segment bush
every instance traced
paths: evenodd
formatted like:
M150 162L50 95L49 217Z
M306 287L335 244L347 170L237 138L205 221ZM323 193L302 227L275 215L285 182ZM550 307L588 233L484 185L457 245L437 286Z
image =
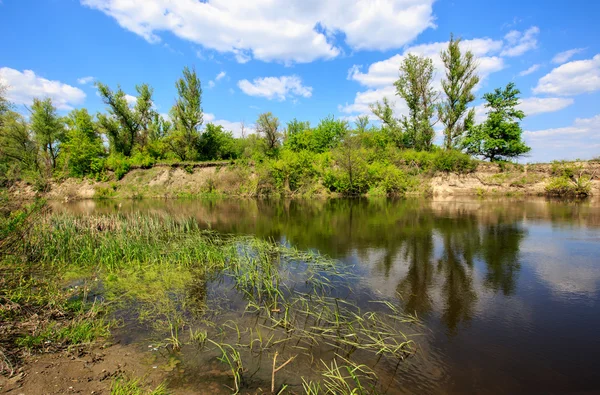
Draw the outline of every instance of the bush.
M591 176L583 175L573 180L565 176L551 178L550 182L545 187L546 192L551 195L558 196L585 196L589 195L591 187Z
M106 165L107 169L112 170L115 174L116 179L119 180L123 178L125 174L127 174L131 166L128 158L120 154L115 154L108 157L106 161Z
M470 173L477 169L477 161L472 158L471 156L455 150L440 150L433 153L433 160L434 166L437 171L463 173Z
M130 166L136 166L141 168L144 169L152 168L153 166L156 162L155 158L146 153L137 152L137 153L130 158L128 162Z

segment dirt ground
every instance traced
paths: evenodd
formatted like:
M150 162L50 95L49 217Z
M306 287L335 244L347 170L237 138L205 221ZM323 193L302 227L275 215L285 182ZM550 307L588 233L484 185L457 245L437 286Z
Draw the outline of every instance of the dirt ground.
M144 387L154 388L164 381L167 373L154 367L151 360L132 346L113 345L108 347L98 346L91 348L84 347L56 353L29 356L23 366L10 378L0 376L0 394L29 395L64 394L110 394L111 385L114 379L123 374L129 377L141 378Z

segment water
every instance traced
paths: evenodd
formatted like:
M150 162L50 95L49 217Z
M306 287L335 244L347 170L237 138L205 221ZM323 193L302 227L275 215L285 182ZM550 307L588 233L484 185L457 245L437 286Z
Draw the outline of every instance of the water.
M66 204L54 203L54 208L82 214L123 212L164 213L184 217L195 217L208 228L225 233L248 234L288 244L302 250L313 250L352 266L366 288L382 298L397 301L408 312L415 313L425 322L426 332L417 339L418 355L388 374L394 374L392 393L552 393L600 391L600 376L597 371L600 348L600 205L596 202L560 202L541 199L515 200L339 200L324 201L187 200L85 201Z

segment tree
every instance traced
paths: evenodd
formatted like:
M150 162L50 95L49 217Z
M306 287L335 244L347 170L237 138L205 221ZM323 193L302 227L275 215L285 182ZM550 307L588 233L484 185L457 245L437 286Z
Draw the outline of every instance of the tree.
M22 169L27 169L34 170L38 168L38 164L37 160L38 154L38 148L29 131L29 126L23 117L18 113L9 110L1 115L2 123L0 126L0 154L1 162L5 162L6 167L17 165Z
M343 120L337 120L332 116L328 116L320 121L316 128L313 131L311 148L313 152L321 153L331 149L338 145L343 138L348 132L350 128L347 121Z
M50 163L53 170L56 166L57 160L61 149L60 144L64 137L64 125L60 117L58 116L56 108L54 107L50 98L43 99L45 100L34 99L31 111L31 129L34 133L35 139L43 151L45 156Z
M355 129L357 133L362 133L366 132L370 121L369 122L369 117L365 115L361 116L358 116L355 121Z
M441 58L444 64L446 71L446 78L441 82L445 97L442 103L438 104L438 118L444 125L444 149L457 149L460 145L460 141L467 126L473 124L475 115L474 108L467 112L467 107L475 98L472 90L479 81L479 77L476 74L476 61L472 53L468 50L463 56L460 49L460 39L455 39L451 36L447 50L441 52Z
M136 90L138 94L135 106L130 107L126 99L126 95L120 87L114 93L107 85L97 82L96 84L100 96L105 104L108 105L108 115L102 114L98 114L98 123L109 139L111 150L113 152L122 154L126 156L131 156L135 143L145 146L147 137L149 126L154 114L152 99L153 90L146 84L136 86Z
M65 155L67 159L67 164L70 174L74 176L81 177L92 173L92 168L95 161L104 156L105 152L101 137L98 131L98 127L91 116L86 109L79 109L71 112L66 119L67 131L64 146Z
M481 156L491 161L511 159L522 155L532 150L522 140L522 129L519 122L525 117L524 112L517 109L520 91L515 88L515 84L510 82L504 90L498 88L492 93L484 94L485 106L488 111L486 121L482 124L468 127L462 146L468 153Z
M236 157L239 155L236 151L236 142L232 132L224 130L223 126L210 123L208 123L199 140L199 151L202 160L231 159Z
M182 160L190 160L197 158L197 146L200 135L200 131L203 121L203 111L201 105L202 101L201 99L202 95L201 82L197 75L195 70L185 67L183 71L183 77L176 82L176 87L178 94L176 102L171 111L174 124L174 130L169 139L169 143L176 155Z
M433 142L434 132L431 118L433 117L435 109L435 105L438 95L432 86L434 71L432 59L409 54L404 60L400 68L400 78L394 83L397 92L396 94L405 100L409 111L408 117L402 116L402 125L407 137L408 142L415 148L419 150L427 150L431 148Z
M371 106L372 111L383 123L385 129L399 148L414 148L418 150L428 150L432 148L434 133L432 119L435 112L435 104L438 94L432 86L434 72L433 63L430 58L410 54L403 61L400 67L400 77L394 84L396 88L396 94L405 100L409 111L408 117L403 115L401 119L394 118L392 109L388 99L384 98L383 103L378 102Z
M273 116L271 112L270 112L260 114L256 122L256 130L259 135L264 139L266 146L267 151L271 153L276 150L279 145L279 140L281 136L279 130L279 122L278 118Z

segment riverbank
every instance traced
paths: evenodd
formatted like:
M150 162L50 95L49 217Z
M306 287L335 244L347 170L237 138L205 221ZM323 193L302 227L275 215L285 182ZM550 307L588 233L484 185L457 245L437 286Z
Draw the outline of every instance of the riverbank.
M34 186L22 181L10 187L10 195L17 199L30 199L41 196L54 200L165 198L182 198L212 196L250 197L267 196L306 197L337 197L341 195L328 188L323 178L316 176L305 182L301 188L290 190L289 179L275 180L272 174L254 166L233 164L224 162L212 162L206 164L186 165L175 164L167 165L157 165L147 169L138 168L130 170L120 181L110 174L104 181L71 178L50 181L46 192L36 192ZM377 187L369 189L365 195L370 196L392 195L397 196L553 196L600 195L600 162L558 162L550 164L532 164L528 165L496 164L480 162L474 171L466 172L417 171L412 173L404 169L403 187L389 194Z

